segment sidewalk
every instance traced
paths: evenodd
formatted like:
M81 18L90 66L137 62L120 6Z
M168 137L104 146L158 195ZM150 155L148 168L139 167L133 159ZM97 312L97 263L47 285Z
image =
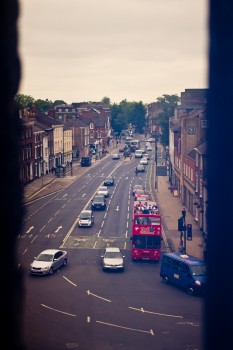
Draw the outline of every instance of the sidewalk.
M174 197L172 193L169 189L170 185L168 176L158 176L158 189L154 191L155 198L159 205L161 215L162 215L164 225L163 229L166 236L164 240L167 247L170 251L178 251L180 239L180 234L178 231L178 220L182 215L182 210L184 207L181 203L179 197ZM202 234L196 222L191 214L187 211L186 207L186 223L192 224L192 241L186 240L186 253L192 255L201 259L204 259L203 254L203 239Z
M177 229L178 227L178 220L182 215L182 211L183 207L178 197L174 197L169 188L170 186L168 176L158 176L158 190L152 188L153 195L156 201L158 202L163 221L164 239L164 243L169 251L178 251L180 238L180 234ZM74 161L72 167L67 168L67 175L63 178L58 178L52 173L45 175L29 184L24 187L24 198L25 202L36 199L53 192L58 191L66 187L79 177L89 170L89 167L81 167L79 161ZM198 226L193 217L186 209L186 223L191 223L193 228L192 241L186 241L186 252L203 260L203 239L202 234L198 227ZM110 154L114 149L114 148L109 150ZM102 160L100 159L95 162L99 162Z

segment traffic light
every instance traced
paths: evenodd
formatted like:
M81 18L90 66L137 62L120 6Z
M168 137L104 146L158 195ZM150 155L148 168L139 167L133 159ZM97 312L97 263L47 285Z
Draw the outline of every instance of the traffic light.
M183 230L184 232L183 218L184 217L180 217L178 220L178 231L182 232Z
M191 241L192 239L192 224L187 224L187 240Z

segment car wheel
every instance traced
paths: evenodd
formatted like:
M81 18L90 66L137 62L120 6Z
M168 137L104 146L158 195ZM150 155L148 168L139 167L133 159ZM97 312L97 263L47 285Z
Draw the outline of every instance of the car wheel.
M162 279L165 284L168 284L169 280L167 276L165 274L165 277L164 275Z
M52 275L54 271L52 267L51 267L49 271L49 275Z
M67 259L64 259L63 264L63 266L66 266L67 264Z
M194 290L190 285L187 290L187 291L189 295L193 295L194 294Z

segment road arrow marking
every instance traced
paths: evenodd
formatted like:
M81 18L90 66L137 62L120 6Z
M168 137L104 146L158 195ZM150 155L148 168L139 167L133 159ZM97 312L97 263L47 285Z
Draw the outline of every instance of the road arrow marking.
M25 232L28 233L35 227L33 226L31 226L28 230L28 231Z
M62 230L62 226L59 226L55 232L56 234L61 228Z
M116 211L117 211L121 210L119 208L119 206L117 206Z
M126 327L114 324L104 322L100 321L96 321L96 323L98 323L113 327L115 327L129 330L138 332L152 334L150 335L154 336L154 334L153 330L148 331L137 329Z
M92 293L88 290L87 293L89 295L91 295L95 297L103 300L109 302L111 302L111 300L104 298Z
M175 315L166 314L153 312L144 310L143 308L137 309L139 308L130 307L128 308L134 310L144 313L154 314L156 315L168 317L179 318L183 318L183 316Z

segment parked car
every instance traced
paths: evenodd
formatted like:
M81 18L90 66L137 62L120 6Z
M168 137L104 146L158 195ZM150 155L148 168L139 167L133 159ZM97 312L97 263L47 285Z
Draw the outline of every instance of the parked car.
M94 218L92 210L85 210L81 211L81 212L79 216L78 226L81 227L91 227L94 223Z
M91 200L91 204L92 210L105 210L106 208L106 197L105 199L104 195L95 195L93 199Z
M148 161L147 158L144 157L141 159L139 164L146 165L148 165Z
M120 158L120 154L118 153L113 153L112 155L112 159L115 160L121 159Z
M63 266L66 266L68 261L68 255L67 251L54 249L48 249L43 251L36 257L35 257L29 268L29 273L32 275L52 275L54 271Z
M113 186L115 182L114 177L112 176L107 176L104 181L103 184L105 186Z
M124 271L124 257L118 247L107 247L105 250L103 255L101 256L102 258L103 271L108 270L117 270Z
M109 197L109 191L107 186L100 186L98 189L96 194L99 195L104 195L105 198Z
M137 171L140 172L145 172L145 166L141 164L138 164L137 167Z

